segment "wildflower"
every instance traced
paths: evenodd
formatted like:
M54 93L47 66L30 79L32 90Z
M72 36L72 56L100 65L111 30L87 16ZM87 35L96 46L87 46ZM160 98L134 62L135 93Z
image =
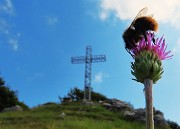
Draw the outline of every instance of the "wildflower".
M165 40L162 35L159 41L158 37L155 41L155 43L153 43L154 33L150 32L148 32L146 33L147 41L143 37L142 39L137 46L131 49L130 51L133 56L135 60L134 64L132 61L131 65L132 71L131 69L132 76L133 74L136 78L137 79L132 79L136 81L144 84L144 80L146 79L150 79L154 81L152 82L155 83L160 79L163 72L162 62L160 61L167 59L172 59L170 58L174 55L169 55L171 51L167 51L166 53L167 45L165 44Z
M153 41L154 37L154 33L150 32L147 32L146 34L147 40L146 42L145 38L142 38L142 39L137 46L133 48L130 50L131 54L135 57L136 55L137 57L139 53L143 51L149 51L156 55L157 56L159 60L172 59L170 58L174 55L169 55L171 51L167 51L166 53L167 45L165 43L165 38L162 36L159 41L158 37L155 41L155 44Z

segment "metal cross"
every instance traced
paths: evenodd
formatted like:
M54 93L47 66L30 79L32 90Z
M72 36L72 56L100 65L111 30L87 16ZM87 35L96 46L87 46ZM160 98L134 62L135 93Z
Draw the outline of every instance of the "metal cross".
M91 84L91 77L92 63L103 62L107 61L106 60L106 56L104 55L92 55L92 50L91 46L86 46L86 56L71 57L71 63L74 64L78 64L85 63L85 72L84 87L84 100L87 101L87 100L91 101L91 89L92 91Z

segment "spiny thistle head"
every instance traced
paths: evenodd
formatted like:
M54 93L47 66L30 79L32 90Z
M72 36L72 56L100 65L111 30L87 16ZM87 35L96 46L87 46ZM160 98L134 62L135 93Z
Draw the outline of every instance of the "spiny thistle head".
M174 55L167 55L171 52L170 51L166 52L167 45L166 47L165 42L165 38L164 40L162 36L160 40L158 40L158 37L155 41L155 43L153 43L154 33L148 32L147 34L146 32L147 40L146 42L144 37L137 46L132 49L131 48L131 53L133 56L135 60L135 61L131 63L131 68L132 68L131 72L133 76L134 75L136 79L132 79L143 84L145 79L149 79L153 80L153 83L155 83L160 79L163 72L163 69L161 60L170 59Z
M132 80L134 80L141 83L145 83L144 82L145 79L149 79L153 80L153 83L155 83L160 79L163 72L163 68L162 65L161 60L158 59L157 55L156 55L150 51L149 51L143 50L145 51L141 51L138 55L138 56L135 57L135 62L133 63L132 61L131 66L132 70L131 71L132 75L133 75L137 78Z
M163 38L163 35L160 39L159 41L158 37L156 40L154 37L154 32L153 34L150 30L150 32L147 32L146 35L147 40L146 42L145 38L141 38L143 39L138 43L139 44L130 50L131 54L135 57L136 55L137 57L140 52L145 50L146 51L150 51L156 55L158 56L159 60L172 59L170 58L174 55L169 55L171 51L167 51L166 53L167 45L165 43L165 38ZM155 40L155 43L152 41Z

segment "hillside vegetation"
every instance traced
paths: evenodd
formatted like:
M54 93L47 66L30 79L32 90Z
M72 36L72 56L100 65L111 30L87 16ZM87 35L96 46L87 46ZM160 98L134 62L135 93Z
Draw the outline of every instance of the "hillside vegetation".
M137 110L133 109L133 106L122 101L115 99L109 99L105 96L101 94L96 92L92 92L92 97L93 103L84 102L82 101L83 97L83 91L75 87L69 91L66 97L62 98L59 96L61 103L57 103L51 102L40 105L30 109L23 103L18 101L17 96L14 91L10 90L7 86L4 86L5 82L0 80L0 87L1 91L0 100L4 100L0 102L0 129L146 129L145 124L144 117L140 116L140 121L137 120L137 113L144 114L141 109ZM177 123L171 121L167 121L166 124L157 124L155 129L180 129ZM11 107L16 105L20 105L23 110L15 110ZM129 113L128 119L126 119L125 115L125 111ZM156 111L155 114L158 112L158 116L163 116L163 113ZM100 104L98 100L103 100ZM111 103L112 102L116 105L115 106ZM135 118L133 115L130 114L135 114ZM113 102L118 102L116 104ZM136 111L141 111L139 113Z
M0 110L1 112L4 108L8 108L18 105L22 107L20 108L27 109L28 109L28 106L23 103L24 102L19 101L16 91L11 90L7 85L2 77L0 77Z
M111 112L106 109L97 103L98 104L90 105L85 105L81 103L83 102L77 101L79 102L63 103L64 104L49 103L39 106L30 110L25 111L7 112L0 113L0 129L145 129L145 124L140 122L136 122L123 120L122 112ZM163 128L157 127L155 128L157 129L161 129ZM169 129L171 128L167 128L165 129Z

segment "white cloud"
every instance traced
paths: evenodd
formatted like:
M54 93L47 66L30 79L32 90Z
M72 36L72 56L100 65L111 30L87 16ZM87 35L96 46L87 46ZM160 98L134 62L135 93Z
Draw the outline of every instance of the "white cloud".
M58 17L54 17L46 16L45 18L48 25L54 25L58 23L59 21Z
M9 32L9 26L7 22L3 19L0 19L0 33L4 34L8 34Z
M14 14L14 10L13 5L11 1L12 0L4 0L4 4L0 5L0 12L3 11L1 12L5 12L9 14Z
M2 2L0 2L0 15L1 13L4 14L5 17L2 16L0 19L0 35L3 35L4 39L5 37L5 42L6 42L10 45L12 46L13 50L17 51L19 47L19 43L18 40L21 35L18 31L18 33L14 32L16 33L13 33L14 30L11 29L14 29L10 27L12 27L9 20L9 23L8 21L8 17L12 17L12 14L15 14L13 4L11 1L12 0L5 0Z
M101 83L103 80L103 76L101 72L99 72L99 73L95 75L95 77L94 82L97 83Z
M172 51L174 55L179 54L180 54L180 39L176 42L175 46Z
M44 79L45 75L44 74L40 72L35 72L37 73L32 74L28 77L25 79L30 82L31 82L31 81Z
M0 19L0 35L4 35L2 36L4 37L6 41L4 42L6 42L12 46L13 50L17 51L19 47L19 45L18 40L21 35L19 32L15 35L16 34L13 34L10 26L7 22L6 20L2 19Z
M108 18L108 14L105 12L101 12L99 15L101 20L106 20Z
M105 74L101 72L98 72L95 76L93 82L94 83L102 83L104 78L108 78L110 76L107 74Z
M11 46L12 46L13 50L17 51L19 47L18 40L16 39L9 39L9 41L8 41Z
M6 39L3 41L11 45L14 51L15 49L15 51L18 50L19 46L18 39L19 41L19 37L22 35L18 32L17 34L12 33L12 30L10 26L7 22L6 20L1 18L0 21L0 35L4 36L3 37L3 39Z
M179 0L156 0L101 0L100 4L100 8L101 10L99 14L99 17L103 20L107 19L110 15L112 15L121 20L127 20L132 19L135 17L139 10L140 10L145 7L148 7L149 11L148 10L149 14L154 14L154 16L158 21L166 23L170 23L172 25L180 28L180 23L179 25L180 17L180 4Z

